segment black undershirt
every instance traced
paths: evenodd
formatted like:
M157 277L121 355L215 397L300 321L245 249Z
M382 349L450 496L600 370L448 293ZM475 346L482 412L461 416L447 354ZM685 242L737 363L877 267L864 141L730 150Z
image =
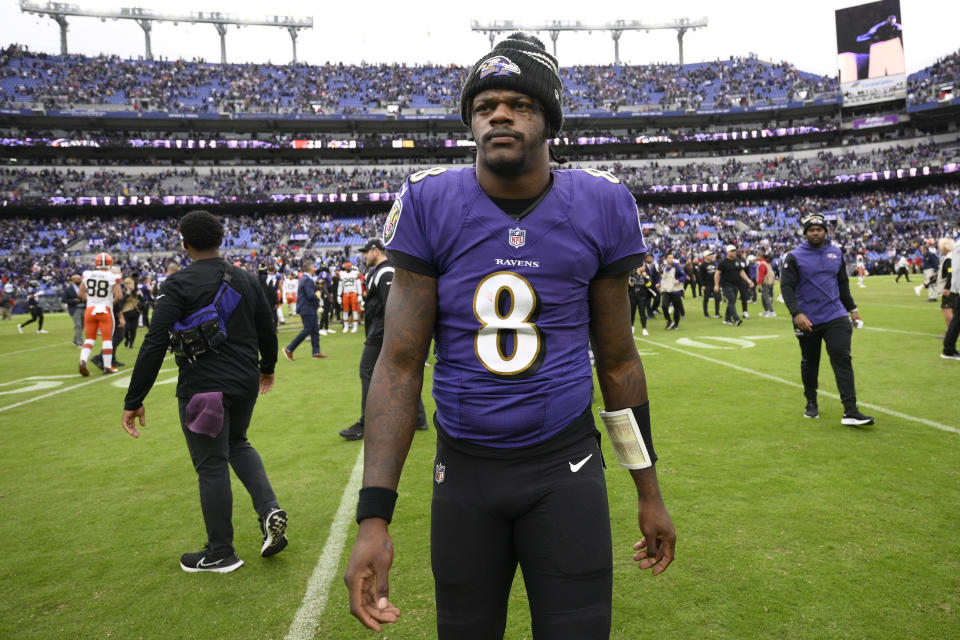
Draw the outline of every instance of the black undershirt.
M529 215L550 192L553 185L553 175L551 171L549 183L542 193L532 198L501 198L489 196L490 200L508 215L518 221Z

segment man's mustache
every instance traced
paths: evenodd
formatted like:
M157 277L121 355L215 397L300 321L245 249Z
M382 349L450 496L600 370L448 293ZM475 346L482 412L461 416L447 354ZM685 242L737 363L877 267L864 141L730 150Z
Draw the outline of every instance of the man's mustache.
M487 142L497 137L511 137L519 140L523 140L523 134L509 129L493 129L483 136L482 142Z

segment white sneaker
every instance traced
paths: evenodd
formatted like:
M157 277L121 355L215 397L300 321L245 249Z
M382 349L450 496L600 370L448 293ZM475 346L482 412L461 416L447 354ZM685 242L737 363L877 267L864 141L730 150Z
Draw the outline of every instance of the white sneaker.
M328 329L327 332L331 334L333 334L337 332L333 329Z
M22 325L19 325L18 323L18 331L20 334L24 334L23 333Z
M47 334L50 333L46 330L39 329L37 332L39 334Z
M642 335L645 336L649 336L649 333L647 329L645 327L642 331Z
M358 325L354 324L351 329L350 332L353 333L357 333L358 329Z
M743 318L747 319L751 318L750 317L749 313L745 311L744 313L743 311Z
M771 311L770 313L769 311L767 317L771 318L775 318L777 317L777 313L775 311Z
M319 329L319 335L326 336L327 334L327 330L325 330L321 329L320 331Z
M915 294L918 296L920 296L923 288L922 285L917 285L919 286L914 287Z

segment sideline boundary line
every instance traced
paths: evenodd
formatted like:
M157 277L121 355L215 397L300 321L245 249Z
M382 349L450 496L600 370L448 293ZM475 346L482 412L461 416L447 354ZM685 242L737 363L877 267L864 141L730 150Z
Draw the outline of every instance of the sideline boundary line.
M681 349L672 345L657 342L641 337L635 337L634 341L646 343L676 351L682 354L695 357L773 381L797 388L803 388L802 384L759 371L722 361L711 357ZM938 423L934 421L909 415L874 404L858 402L859 405L898 418L923 424L944 431L960 435L960 428ZM818 394L839 400L839 394L818 390Z
M316 627L325 609L329 595L330 587L345 547L347 534L355 509L355 497L361 485L364 453L362 445L349 479L343 493L341 501L330 528L330 532L317 564L308 582L305 594L286 635L284 640L306 640L314 637Z

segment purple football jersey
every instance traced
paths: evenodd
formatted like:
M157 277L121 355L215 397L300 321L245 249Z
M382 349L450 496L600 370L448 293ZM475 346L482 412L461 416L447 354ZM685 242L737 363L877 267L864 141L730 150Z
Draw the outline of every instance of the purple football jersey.
M639 265L646 250L635 200L626 187L611 175L597 170L554 170L552 190L519 223L490 200L477 183L475 167L451 170L433 169L410 175L383 229L386 248L395 254L406 254L428 265L438 278L438 306L434 335L437 363L432 377L439 422L451 436L491 447L518 447L538 443L560 431L584 411L592 400L592 371L588 355L588 282L611 269L621 273Z

